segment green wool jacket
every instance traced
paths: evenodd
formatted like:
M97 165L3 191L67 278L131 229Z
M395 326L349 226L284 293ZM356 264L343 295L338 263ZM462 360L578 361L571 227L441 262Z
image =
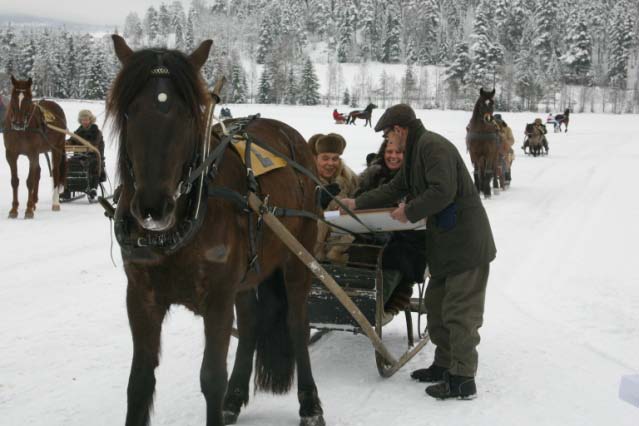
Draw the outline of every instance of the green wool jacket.
M416 120L410 127L403 166L390 182L376 189L362 194L356 198L356 209L366 209L386 205L391 201L407 197L406 216L413 223L427 217L426 242L426 255L430 272L433 277L453 275L487 264L495 258L496 249L487 215L471 177L456 147L442 136L426 130L420 120Z

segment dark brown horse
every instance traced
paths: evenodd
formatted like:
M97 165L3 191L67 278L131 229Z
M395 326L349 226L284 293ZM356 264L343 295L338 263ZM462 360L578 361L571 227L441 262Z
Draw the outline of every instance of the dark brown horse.
M485 197L491 197L491 181L496 175L496 168L499 164L499 155L498 148L499 138L497 129L493 122L494 101L495 89L488 93L481 88L479 97L474 107L473 113L467 128L466 142L474 169L474 180L477 190L484 193ZM496 180L494 185L497 186Z
M248 214L243 199L250 189L273 205L317 213L312 180L296 172L288 165L259 176L255 181L247 178L247 169L240 156L228 143L229 137L213 136L210 154L206 153L206 118L203 111L211 100L199 71L207 59L212 41L204 41L189 57L175 50L149 49L133 52L121 37L113 35L115 53L123 65L112 86L107 104L107 113L119 135L118 172L122 185L115 215L115 231L121 246L128 283L127 308L133 341L133 356L128 386L127 426L148 425L155 386L154 370L158 366L162 323L171 304L181 304L203 317L205 345L199 380L207 405L207 426L219 426L235 422L242 406L249 401L249 385L255 352L256 388L277 393L287 392L291 386L296 365L301 424L308 426L324 425L321 405L311 370L308 348L307 296L310 290L311 273L267 227L262 228L255 214ZM240 133L292 158L314 172L313 157L303 137L292 128L278 121L257 118L246 122ZM317 226L314 220L298 216L288 216L281 221L309 251L315 242ZM235 309L239 338L234 368L228 381L226 361ZM204 158L212 159L210 173L198 174Z
M564 125L565 132L567 132L568 128L570 112L570 108L566 108L563 114L559 114L555 115L555 124L554 124L556 133L557 132L561 132L561 126Z
M370 102L364 110L357 110L351 111L348 115L346 120L346 124L355 124L355 119L364 119L365 121L364 126L369 125L367 126L371 127L371 117L373 108L374 110L378 106Z
M17 164L18 157L23 154L29 158L29 174L27 179L28 199L24 217L28 219L33 218L38 200L38 192L41 170L39 163L39 154L52 151L53 194L52 207L54 211L60 210L59 195L63 190L65 178L66 160L64 148L65 138L63 134L55 132L46 127L46 122L66 130L66 118L63 110L56 102L43 100L34 103L31 90L32 79L24 80L18 80L11 76L11 80L13 85L11 98L4 121L4 141L6 152L6 158L11 171L11 184L13 191L13 198L12 207L9 213L9 218L16 218L18 214L18 192L19 182Z

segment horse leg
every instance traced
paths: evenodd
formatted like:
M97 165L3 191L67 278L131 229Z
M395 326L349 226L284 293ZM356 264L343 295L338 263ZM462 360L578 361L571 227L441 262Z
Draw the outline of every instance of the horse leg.
M169 306L157 304L147 278L134 281L130 277L127 291L127 310L133 341L133 354L127 390L127 403L126 426L145 426L149 424L150 411L152 404L155 385L156 381L154 371L159 364L159 355L161 339L161 332L162 322Z
M41 177L41 168L38 160L38 165L35 172L34 189L34 194L33 196L34 200L33 207L34 211L36 210L38 201L39 201L39 185Z
M286 270L285 279L288 303L288 313L287 324L292 341L295 355L298 379L298 400L300 404L299 414L301 419L300 426L325 426L323 412L316 385L313 377L308 349L309 334L310 332L307 313L307 299L310 288L311 276L307 268L297 259L292 259Z
M227 386L227 367L226 362L233 321L233 295L228 293L232 290L228 287L216 292L211 292L207 300L208 304L207 308L203 315L204 319L205 345L203 359L200 371L200 385L206 401L207 409L207 426L224 426L223 409L223 404Z
M32 219L34 216L35 205L37 201L37 188L39 181L40 173L39 156L40 155L37 154L29 156L29 161L30 165L29 170L29 174L27 179L28 197L27 206L24 217L26 219Z
M236 294L236 308L239 339L234 365L229 382L223 406L223 410L224 424L235 424L243 405L247 405L249 400L249 383L253 367L253 358L256 346L257 308L257 302L256 293L251 290Z
M60 153L57 149L53 149L52 152L53 171L52 169L53 179L52 211L60 211L60 203L59 196L63 189L63 185L65 169L66 165L65 161L66 159L64 155Z
M475 186L478 192L481 192L481 176L480 171L476 164L475 163L474 168L473 175Z
M9 165L11 173L11 183L13 195L12 207L9 213L8 217L12 219L17 219L19 202L18 201L18 194L19 180L18 175L17 164L18 154L11 152L7 149L5 156Z

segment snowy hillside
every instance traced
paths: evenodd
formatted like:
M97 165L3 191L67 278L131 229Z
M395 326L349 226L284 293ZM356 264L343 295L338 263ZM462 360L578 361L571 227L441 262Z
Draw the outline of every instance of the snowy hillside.
M639 423L639 409L617 398L621 376L639 373L639 272L635 264L639 234L639 207L635 177L639 155L637 116L572 114L569 133L549 134L550 156L541 158L525 157L519 149L525 124L536 117L531 113L503 114L517 138L512 189L485 202L499 252L491 267L477 381L479 397L472 401L437 401L425 396L424 385L409 380L409 371L430 365L434 349L429 345L394 377L382 380L376 371L373 350L365 337L332 332L311 348L311 358L328 426L444 425L502 426L563 426L608 425L635 426ZM6 219L11 203L9 171L4 159L0 164L0 425L63 426L123 425L126 407L126 387L132 350L125 307L126 284L118 249L100 207L81 200L62 205L62 212L51 212L50 183L44 160L39 203L34 221ZM153 425L204 425L205 403L199 389L199 371L203 347L202 319L177 306L164 322L162 360L158 371ZM366 153L376 151L382 138L367 127L335 125L330 118L332 108L253 105L229 105L235 116L260 112L263 116L287 121L307 138L316 132L339 132L349 141L344 158L353 169L362 171ZM255 394L237 425L275 426L298 425L298 403L294 392L282 397ZM464 134L470 112L421 110L417 113L427 127L451 139L465 157ZM403 320L397 319L386 328L385 337L396 354L404 348ZM71 128L80 109L87 108L101 114L103 103L62 101ZM113 177L115 147L107 127L107 169ZM21 185L26 181L27 160L20 159ZM25 185L20 187L21 218L26 204ZM374 111L373 124L382 112ZM111 265L110 252L117 266Z

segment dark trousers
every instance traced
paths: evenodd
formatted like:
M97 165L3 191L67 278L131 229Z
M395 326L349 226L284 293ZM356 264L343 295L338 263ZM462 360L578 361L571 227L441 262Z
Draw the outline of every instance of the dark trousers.
M436 278L431 278L426 289L425 302L427 313L427 327L431 340L436 346L434 364L448 369L450 374L470 377L474 377L478 367L478 354L476 348L480 341L478 330L483 322L484 307L486 287L489 274L489 263L477 268L455 275Z

